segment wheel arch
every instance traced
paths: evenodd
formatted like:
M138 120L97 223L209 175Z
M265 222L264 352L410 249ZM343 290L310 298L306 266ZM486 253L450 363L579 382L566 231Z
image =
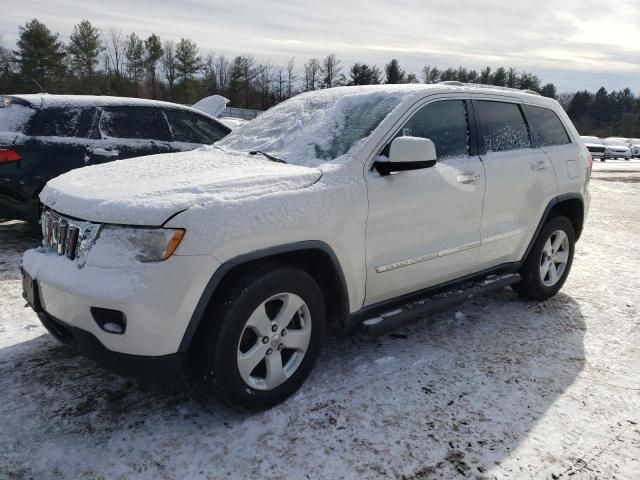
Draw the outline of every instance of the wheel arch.
M329 245L322 241L312 240L276 246L237 256L223 263L213 274L203 292L190 319L180 344L178 351L184 352L188 351L209 305L217 293L231 280L237 275L245 272L249 269L264 268L274 264L284 264L300 268L310 275L318 284L326 298L336 299L325 303L329 322L341 327L346 326L349 315L349 300L348 291L343 271L335 253Z
M584 201L582 195L578 193L570 193L560 195L551 200L545 209L534 234L521 260L525 261L547 220L557 215L562 215L568 217L574 228L576 241L579 239L583 229L585 216L584 205Z

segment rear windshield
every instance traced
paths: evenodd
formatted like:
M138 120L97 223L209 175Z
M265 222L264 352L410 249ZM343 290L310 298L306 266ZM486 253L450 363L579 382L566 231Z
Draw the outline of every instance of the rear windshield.
M37 111L27 126L26 133L32 136L46 136L87 138L95 108L69 107L50 107Z
M0 132L22 132L29 119L34 113L34 109L22 105L9 103L7 106L3 106L3 102L0 102Z

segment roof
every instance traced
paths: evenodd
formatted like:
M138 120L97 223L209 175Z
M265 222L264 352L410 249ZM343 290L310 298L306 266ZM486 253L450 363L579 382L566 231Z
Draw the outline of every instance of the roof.
M65 95L47 94L44 93L40 94L26 94L6 95L7 97L21 100L34 108L42 108L66 106L78 107L89 106L128 106L178 108L191 110L191 108L186 106L174 103L155 100L126 97L104 96L78 95Z

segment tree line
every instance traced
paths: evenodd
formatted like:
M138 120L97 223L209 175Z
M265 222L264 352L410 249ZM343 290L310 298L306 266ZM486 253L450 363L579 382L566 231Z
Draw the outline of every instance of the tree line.
M276 65L269 61L260 61L251 55L240 55L233 58L202 52L192 39L163 40L156 33L141 39L135 32L127 34L113 27L102 31L85 19L75 26L66 44L41 21L34 19L21 26L14 50L0 46L0 93L26 93L44 91L52 93L114 95L159 99L189 104L209 95L220 94L228 98L232 106L264 110L300 92L345 85L416 83L435 83L446 81L487 84L535 91L545 96L559 99L580 132L603 136L616 135L640 137L640 97L627 88L621 91L607 92L603 87L594 94L587 91L559 94L553 83L543 84L537 75L510 67L486 68L478 70L463 67L442 69L426 64L418 74L405 71L397 59L392 59L381 69L377 66L359 62L346 66L334 53L322 58L310 58L298 68L294 57L284 65Z

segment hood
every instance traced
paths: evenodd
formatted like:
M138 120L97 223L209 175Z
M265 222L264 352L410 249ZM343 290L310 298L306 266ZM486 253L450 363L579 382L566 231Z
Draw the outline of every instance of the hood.
M262 195L272 195L313 185L322 175L318 169L272 162L259 155L229 154L213 147L205 147L189 152L155 155L112 162L73 170L49 181L39 196L43 204L63 214L80 219L102 223L157 226L162 224L171 216L196 205L204 205L216 202L239 202Z

